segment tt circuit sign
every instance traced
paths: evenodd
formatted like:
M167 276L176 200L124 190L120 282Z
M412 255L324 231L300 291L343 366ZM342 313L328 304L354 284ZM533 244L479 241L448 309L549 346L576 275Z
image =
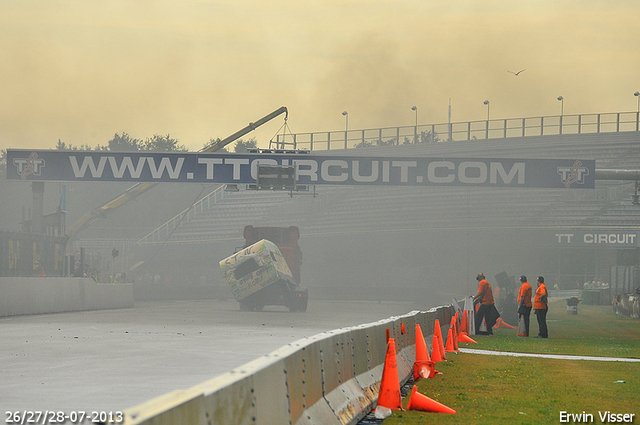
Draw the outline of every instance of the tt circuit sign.
M440 158L407 157L403 158L355 156L346 157L305 155L190 153L155 153L141 152L125 153L40 150L42 151L7 150L7 178L13 180L58 181L182 182L252 184L256 182L258 165L295 166L297 185L384 185L407 186L480 186L558 188L594 188L595 178L595 160L562 159Z
M586 231L576 230L557 232L549 235L548 240L556 243L551 245L561 246L590 247L633 248L640 246L640 241L637 231L630 229L617 230L613 231L611 230L602 229L598 230Z

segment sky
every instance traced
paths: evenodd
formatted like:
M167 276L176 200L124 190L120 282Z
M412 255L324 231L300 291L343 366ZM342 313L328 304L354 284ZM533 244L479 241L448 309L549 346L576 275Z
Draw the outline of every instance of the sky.
M487 107L482 103L489 99L491 119L560 115L558 96L562 96L565 115L613 112L635 112L640 88L640 5L637 0L465 0L453 1L417 0L311 0L307 1L263 0L0 0L0 148L53 149L58 141L74 145L105 145L118 132L140 139L167 134L195 152L213 138L224 138L284 105L289 111L287 124L292 133L337 131L345 129L344 111L348 111L349 129L413 125L417 114L410 108L416 105L419 124L446 123L450 101L453 122L487 119ZM244 138L255 137L262 148L282 129L283 117L278 117Z

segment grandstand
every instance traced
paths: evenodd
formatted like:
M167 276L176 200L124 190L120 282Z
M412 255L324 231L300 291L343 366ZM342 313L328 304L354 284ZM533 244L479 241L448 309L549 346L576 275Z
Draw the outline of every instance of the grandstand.
M121 270L141 281L146 275L165 276L172 286L207 284L224 287L217 263L243 244L243 226L298 226L301 231L300 243L304 254L303 285L311 289L311 298L323 296L418 299L436 289L447 303L451 295L472 292L473 278L479 270L490 276L506 270L508 275L541 274L564 289L572 289L591 278L609 278L611 266L637 267L637 244L620 247L559 244L557 234L587 232L637 232L640 225L640 207L631 203L635 188L633 181L596 180L596 190L521 188L457 187L316 186L315 191L297 193L247 190L226 193L221 185L205 186L182 183L166 184L136 200L85 231L71 246L77 251L82 248L108 272ZM640 169L640 134L633 130L584 133L536 135L430 142L431 138L406 139L426 142L397 144L401 137L374 146L358 147L352 142L344 149L318 150L323 144L316 144L312 155L386 157L580 159L595 160L597 169ZM69 183L68 222L72 222L93 205L125 189L121 183ZM119 248L120 256L112 260L112 248ZM633 251L633 255L621 255L621 251Z
M268 226L289 223L306 229L305 233L360 232L383 227L387 229L486 227L500 227L581 226L635 226L639 224L640 208L630 204L630 195L634 189L633 183L598 181L596 191L548 189L405 187L341 186L319 187L317 198L284 192L255 191L223 192L223 186L215 189L219 199L198 213L186 218L171 235L170 241L177 242L212 240L239 236L244 223L258 222ZM640 149L637 132L595 135L571 135L448 142L325 151L321 153L339 156L360 155L390 157L423 157L516 158L566 158L595 159L597 168L634 169L640 167ZM141 243L164 242L181 214L142 239Z
M317 186L317 196L284 192L241 190L237 192L225 192L222 186L216 188L205 202L175 217L140 239L137 244L147 256L163 245L159 267L168 267L184 276L216 275L215 263L241 244L243 226L248 224L264 226L298 226L301 230L301 244L305 254L307 285L324 294L355 287L352 295L362 294L361 288L377 289L380 296L389 296L389 282L407 294L419 294L423 289L456 282L450 289L452 294L467 289L476 271L484 270L487 275L505 270L510 274L543 274L562 287L571 288L597 276L607 280L610 266L616 266L616 248L578 246L569 250L556 244L554 233L587 229L636 231L640 223L640 206L630 204L635 183L599 180L594 190L445 187ZM594 133L409 144L340 150L322 151L322 155L399 157L532 158L595 159L597 169L640 169L640 132Z

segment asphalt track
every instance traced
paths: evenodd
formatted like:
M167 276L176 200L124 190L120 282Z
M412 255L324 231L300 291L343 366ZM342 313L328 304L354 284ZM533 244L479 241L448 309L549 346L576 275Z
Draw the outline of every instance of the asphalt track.
M281 307L267 307L263 312L240 312L236 301L203 300L197 301L137 302L134 308L0 318L0 412L6 420L8 411L121 411L171 391L192 387L297 340L331 330L372 322L416 310L426 310L434 306L395 302L310 301L307 313L291 313Z

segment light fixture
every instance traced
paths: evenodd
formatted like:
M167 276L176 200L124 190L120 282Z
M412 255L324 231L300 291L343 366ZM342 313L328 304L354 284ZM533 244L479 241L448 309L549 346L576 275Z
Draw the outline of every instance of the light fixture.
M559 96L558 95L557 100L561 102L561 116L563 116L563 100L564 100L563 96Z

